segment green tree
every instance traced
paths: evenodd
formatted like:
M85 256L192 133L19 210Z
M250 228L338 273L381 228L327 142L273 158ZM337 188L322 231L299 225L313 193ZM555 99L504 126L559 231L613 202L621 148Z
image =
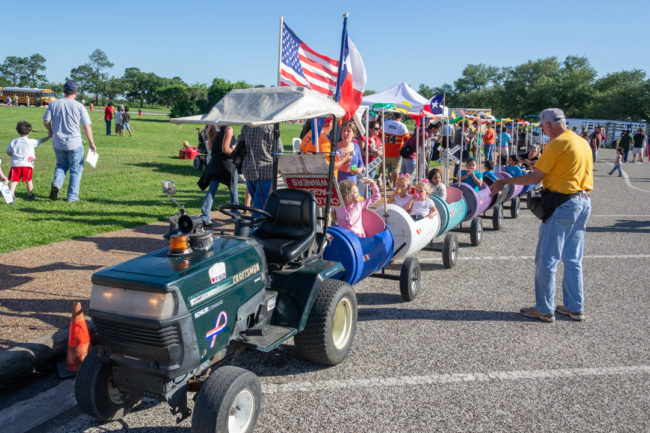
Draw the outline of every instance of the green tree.
M14 86L23 86L26 84L27 76L27 57L8 56L0 66L0 73Z
M104 93L108 100L115 100L116 96L121 94L125 92L126 86L122 78L112 77L106 81L104 89Z
M174 105L180 100L188 97L188 92L185 85L178 84L173 84L161 88L157 90L157 98L161 103L167 107L170 107Z
M230 90L235 89L241 89L250 88L251 85L243 81L238 81L233 83L227 80L219 78L215 78L210 86L207 91L208 95L207 104L210 108L214 105L226 95Z
M139 100L139 107L142 108L144 101L144 89L143 85L146 75L136 67L125 68L125 71L123 77L127 98L133 103Z
M177 98L170 111L170 117L179 117L198 114L209 110L208 103L208 91L204 85L194 85L192 86L182 87L182 89L168 90L168 92L177 92L175 96Z
M650 121L650 81L646 77L646 73L638 69L623 71L609 74L597 80L594 86L595 94L589 113L590 117L609 119Z
M520 118L528 114L540 112L543 108L559 106L559 97L556 87L561 77L561 64L555 56L542 59L532 60L517 66L510 70L506 79L504 79L501 105L505 115Z
M594 89L593 87L596 76L596 72L585 57L567 56L563 63L559 82L554 86L554 90L557 95L557 103L563 110L568 117L584 117L587 113L588 108L594 96Z
M89 65L93 71L92 82L91 82L93 90L95 94L95 103L98 103L100 93L104 93L105 83L108 77L107 73L103 70L113 67L114 64L108 60L107 54L100 49L95 49L89 56Z
M27 85L34 87L38 87L40 83L44 82L46 79L46 75L40 72L46 69L45 63L47 59L38 53L36 53L26 58L25 66L27 81Z
M489 84L495 85L499 84L500 70L499 68L482 64L469 64L462 70L462 76L455 81L454 84L456 92L461 93L467 93L487 89Z
M70 77L65 80L73 80L77 85L79 94L83 100L85 92L93 86L94 71L90 65L84 64L72 69L70 73Z

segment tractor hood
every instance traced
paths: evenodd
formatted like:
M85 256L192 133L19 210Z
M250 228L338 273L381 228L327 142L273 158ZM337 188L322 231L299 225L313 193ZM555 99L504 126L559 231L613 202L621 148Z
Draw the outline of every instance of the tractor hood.
M264 272L265 262L262 248L257 242L246 238L226 237L216 236L213 243L213 248L207 252L193 253L182 256L170 256L167 247L96 272L92 277L92 284L112 287L145 291L166 292L180 289L188 295L205 287L235 284L239 281Z

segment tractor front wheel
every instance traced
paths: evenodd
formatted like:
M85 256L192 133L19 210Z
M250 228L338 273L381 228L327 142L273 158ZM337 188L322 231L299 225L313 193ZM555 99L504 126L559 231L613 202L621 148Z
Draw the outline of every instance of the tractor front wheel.
M99 359L97 346L89 352L79 369L75 383L75 398L80 408L86 413L102 421L112 421L120 419L127 415L139 401L141 397L120 391L113 383L110 366L103 364Z
M237 433L248 433L253 431L258 417L261 405L261 386L256 375L249 371L238 367L230 366L223 366L211 373L201 388L197 396L192 419L192 433L214 433L218 432Z

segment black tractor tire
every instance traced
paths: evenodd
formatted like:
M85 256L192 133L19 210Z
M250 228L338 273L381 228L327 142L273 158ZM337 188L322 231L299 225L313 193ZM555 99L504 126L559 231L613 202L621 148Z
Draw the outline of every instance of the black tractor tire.
M323 282L308 318L306 325L303 331L297 334L294 338L295 345L298 356L304 359L318 364L330 366L337 365L347 357L355 337L357 325L357 300L353 289L347 282L329 279Z
M516 198L511 199L511 203L510 208L511 217L514 219L518 218L520 211L520 198L518 197L514 197Z
M102 421L111 421L118 420L127 415L140 400L141 397L120 391L112 383L111 367L102 363L98 356L98 348L96 347L90 351L78 370L75 383L75 398L80 408L86 413Z
M443 245L442 254L443 264L445 268L449 269L455 266L457 261L459 245L457 235L454 233L447 233L445 237Z
M492 215L493 228L496 232L502 229L503 225L504 215L504 211L502 206L500 205L496 205L493 209L493 217Z
M407 302L414 300L420 290L421 273L421 269L419 261L416 257L407 257L403 262L400 273L400 291L402 299Z
M223 366L212 372L201 388L197 396L192 417L192 433L215 433L219 432L236 433L248 433L254 430L259 414L262 399L260 382L256 375L249 371L235 366Z
M482 241L483 232L482 221L480 217L476 217L472 219L470 229L470 241L473 246L479 246Z
M201 159L201 155L196 155L193 160L193 168L197 170L201 170L203 166L202 160Z

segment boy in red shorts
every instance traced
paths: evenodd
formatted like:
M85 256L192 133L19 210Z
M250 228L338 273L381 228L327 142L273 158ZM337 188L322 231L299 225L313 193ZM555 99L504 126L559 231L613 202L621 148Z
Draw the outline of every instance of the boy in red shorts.
M35 148L50 138L50 134L41 140L31 139L29 137L32 127L30 123L25 121L21 121L17 124L16 129L20 137L12 140L7 148L7 153L11 158L11 168L9 173L10 189L11 194L13 195L18 182L27 182L28 200L34 200L35 198L32 179L35 156Z

